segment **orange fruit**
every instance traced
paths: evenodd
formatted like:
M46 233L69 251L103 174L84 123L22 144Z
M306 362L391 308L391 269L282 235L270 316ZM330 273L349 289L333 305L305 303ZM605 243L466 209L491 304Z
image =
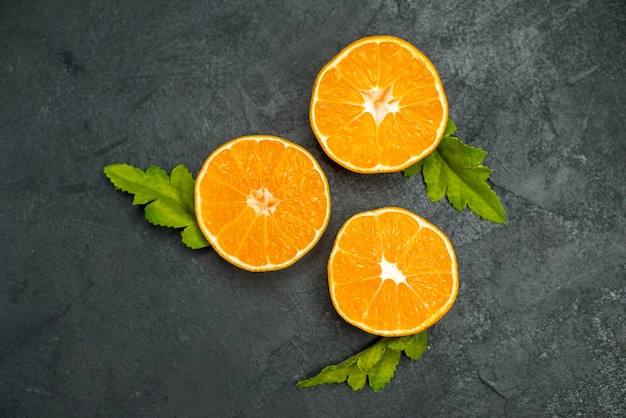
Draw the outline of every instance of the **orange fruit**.
M455 301L458 290L458 277L456 257L450 241L445 234L429 222L408 210L395 207L388 207L356 214L346 221L339 231L328 262L328 280L332 302L339 315L349 323L369 333L384 336L402 336L416 334L428 328L446 314Z
M266 271L282 269L291 265L301 258L317 243L327 226L330 216L330 192L327 178L315 158L304 148L285 139L273 136L258 135L241 137L230 141L216 149L206 160L197 176L194 192L196 217L201 231L218 254L236 266L249 271Z
M394 172L403 170L425 157L436 148L443 136L448 118L448 104L441 80L434 66L426 56L411 44L399 38L390 36L373 36L358 40L348 46L323 67L315 81L310 106L310 122L314 133L327 155L337 163L352 171L364 173Z

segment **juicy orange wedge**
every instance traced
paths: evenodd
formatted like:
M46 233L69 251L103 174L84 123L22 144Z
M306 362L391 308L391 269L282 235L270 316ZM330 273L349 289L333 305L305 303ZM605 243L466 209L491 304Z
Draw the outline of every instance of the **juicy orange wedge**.
M349 323L371 334L396 337L415 334L427 329L446 314L455 301L459 286L456 257L451 242L445 234L429 222L408 210L395 207L389 207L357 214L346 221L339 231L328 262L328 277L331 300L339 315Z
M437 147L444 133L448 117L448 105L442 83L434 66L427 57L410 43L392 36L374 36L361 39L349 45L322 68L315 81L310 106L310 122L314 133L326 154L337 163L352 171L364 173L394 172L403 170L425 157Z
M224 144L213 152L204 163L196 180L194 193L196 217L201 231L218 254L231 263L247 271L268 271L286 268L304 256L317 243L327 226L330 216L331 205L328 181L316 159L304 148L283 138L262 135L240 137Z

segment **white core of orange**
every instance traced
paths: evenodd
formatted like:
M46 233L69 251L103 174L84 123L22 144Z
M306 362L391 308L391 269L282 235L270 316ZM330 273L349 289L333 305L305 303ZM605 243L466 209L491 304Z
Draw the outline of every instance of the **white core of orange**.
M267 188L263 188L258 190L252 190L250 194L247 198L247 205L254 209L257 216L262 216L260 215L268 216L274 213L277 207L280 202L280 200L273 196L273 195Z
M394 113L399 111L399 99L393 97L392 92L392 86L385 89L373 88L369 90L359 90L364 100L364 111L371 114L373 117L377 126L380 124L389 113Z
M388 261L383 257L380 263L380 267L382 271L381 274L381 278L384 280L393 280L396 284L405 283L406 285L406 277L397 266L397 263L392 263Z

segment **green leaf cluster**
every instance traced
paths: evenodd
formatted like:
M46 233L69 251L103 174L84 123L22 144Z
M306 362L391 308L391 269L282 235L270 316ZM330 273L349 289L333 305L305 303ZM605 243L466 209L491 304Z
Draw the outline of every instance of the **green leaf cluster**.
M368 348L338 364L325 367L314 377L297 382L297 386L304 387L310 387L325 384L346 382L354 391L362 389L367 381L374 392L378 392L389 383L393 377L402 353L412 360L418 360L427 348L427 341L426 330L418 334L402 337L384 337Z
M467 207L475 213L485 219L497 223L506 223L505 211L498 197L487 182L492 170L486 166L481 164L488 153L482 149L468 146L452 135L457 130L453 121L449 119L443 138L437 148L429 155L412 166L404 170L404 175L410 177L422 171L428 196L433 203L446 196L449 202L456 210L460 211Z
M177 228L184 228L181 233L183 243L193 249L197 249L209 246L208 242L202 234L197 223L194 207L194 178L184 165L179 165L174 168L169 176L164 170L154 165L150 166L145 172L138 168L125 164L113 164L105 167L104 172L117 189L134 195L133 205L146 205L144 210L146 219L153 225Z

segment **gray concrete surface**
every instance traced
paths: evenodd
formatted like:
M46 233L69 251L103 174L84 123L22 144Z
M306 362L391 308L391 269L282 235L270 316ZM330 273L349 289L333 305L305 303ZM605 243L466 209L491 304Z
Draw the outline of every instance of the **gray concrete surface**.
M626 4L622 1L344 1L87 1L0 1L0 169L2 175L0 209L2 238L0 294L0 417L297 416L323 417L408 416L489 416L626 417L626 196ZM323 154L308 125L308 106L313 79L324 63L351 41L373 33L403 36L427 54L440 71L461 139L490 151L485 163L495 170L491 180L508 213L507 225L490 224L465 211L457 214L446 202L429 203L420 176L407 179L398 174L363 176L339 168ZM296 265L279 273L249 274L229 265L210 250L191 251L182 245L176 231L149 226L129 196L114 190L101 171L105 165L123 161L144 168L153 163L169 170L182 162L195 174L213 148L234 137L253 133L279 134L308 148L320 161L329 178L334 200L331 222L319 245ZM403 359L392 382L377 395L368 389L354 393L345 385L300 389L295 383L371 344L376 339L344 323L334 311L327 295L325 265L337 229L354 212L389 205L404 206L431 220L449 234L457 250L462 281L457 303L446 317L429 330L430 348L418 363Z

